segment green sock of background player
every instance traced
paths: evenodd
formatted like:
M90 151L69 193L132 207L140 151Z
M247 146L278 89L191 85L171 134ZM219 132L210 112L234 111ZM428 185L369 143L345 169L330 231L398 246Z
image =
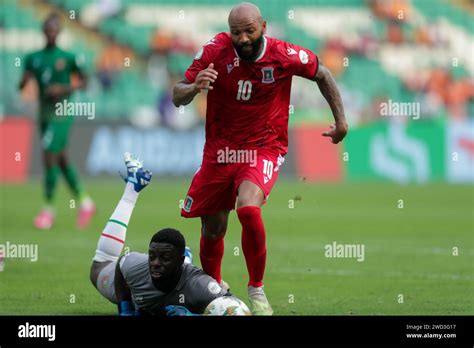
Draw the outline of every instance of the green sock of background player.
M79 200L82 203L85 199L89 198L87 194L84 192L83 188L80 183L79 178L75 169L71 164L67 164L63 170L62 172L65 178L67 183L74 194Z
M44 187L45 197L47 205L46 208L47 208L52 211L53 210L53 206L58 178L59 172L59 167L55 165L55 166L50 167L45 169Z

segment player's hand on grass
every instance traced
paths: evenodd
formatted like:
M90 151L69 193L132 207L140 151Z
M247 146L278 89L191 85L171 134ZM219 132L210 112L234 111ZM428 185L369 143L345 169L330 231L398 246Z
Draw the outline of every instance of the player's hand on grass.
M200 71L196 77L194 84L196 92L201 92L201 90L212 90L213 88L214 87L210 85L210 83L214 83L217 78L218 73L214 68L214 64L210 63L208 67L209 68L203 69L205 70Z
M341 122L330 125L330 130L322 133L323 136L330 137L332 138L332 143L336 144L342 141L346 135L348 131L348 126L346 122Z
M196 314L191 313L188 309L182 306L179 306L169 305L165 307L166 315L169 316L196 316Z

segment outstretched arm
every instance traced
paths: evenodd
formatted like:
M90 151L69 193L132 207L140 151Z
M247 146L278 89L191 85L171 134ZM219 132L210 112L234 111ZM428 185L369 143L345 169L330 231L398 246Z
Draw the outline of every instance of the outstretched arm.
M328 103L335 119L335 124L331 125L331 129L328 131L323 133L323 136L327 136L332 138L332 142L336 144L343 140L348 131L348 127L345 116L342 100L334 78L328 69L320 63L315 79L322 94Z

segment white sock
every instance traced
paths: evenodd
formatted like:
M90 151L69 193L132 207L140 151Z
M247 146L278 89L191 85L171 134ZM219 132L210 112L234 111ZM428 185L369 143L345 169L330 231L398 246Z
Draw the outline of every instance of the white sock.
M104 229L104 230L99 239L96 253L93 260L98 262L111 261L116 261L120 255L123 249L125 241L127 227L135 205L136 201L138 197L138 193L133 189L133 184L127 182L124 193Z

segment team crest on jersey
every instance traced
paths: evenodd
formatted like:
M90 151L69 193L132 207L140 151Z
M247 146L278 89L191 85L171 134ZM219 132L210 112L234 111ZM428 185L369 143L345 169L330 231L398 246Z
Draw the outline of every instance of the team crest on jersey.
M193 199L189 196L187 196L184 203L183 210L189 213L191 209L193 203Z
M265 83L273 83L275 80L273 74L273 70L275 70L271 67L264 67L266 68L262 68L261 70L263 74L262 82Z

